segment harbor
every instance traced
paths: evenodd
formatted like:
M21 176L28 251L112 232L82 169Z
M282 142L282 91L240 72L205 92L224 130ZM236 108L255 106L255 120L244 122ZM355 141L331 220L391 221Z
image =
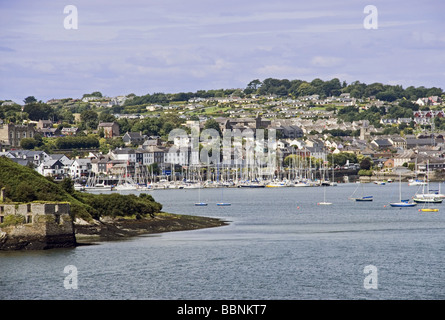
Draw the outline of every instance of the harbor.
M326 188L326 201L331 202L331 206L318 206L318 202L323 201L323 188L229 188L225 189L207 188L200 190L201 200L209 205L204 207L193 206L199 196L199 189L153 190L152 196L163 204L166 212L218 218L229 222L224 227L143 235L118 241L98 242L94 245L37 252L1 252L2 270L8 277L1 277L0 299L226 299L282 299L286 300L325 299L381 300L388 299L445 299L441 249L444 241L445 217L441 212L418 212L421 205L411 208L393 208L387 204L399 198L399 183L381 185L365 184L365 192L374 196L373 202L358 202L348 199L357 187L354 182ZM65 265L75 265L78 270L78 290L66 290L63 285ZM375 266L379 274L377 291L363 288L364 268L369 265ZM402 182L402 198L410 198L419 188ZM221 190L224 190L224 201L230 202L232 206L222 207L216 205L221 199ZM121 191L122 194L138 194L133 191Z

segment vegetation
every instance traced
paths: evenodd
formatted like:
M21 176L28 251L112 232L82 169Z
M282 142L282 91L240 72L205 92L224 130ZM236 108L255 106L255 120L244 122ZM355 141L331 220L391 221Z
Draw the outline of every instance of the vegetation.
M162 205L158 203L149 195L142 194L138 197L134 196L127 196L116 194L96 195L75 191L71 179L65 179L61 182L57 183L51 178L44 177L31 168L17 164L11 160L5 157L0 157L0 188L5 188L5 202L21 202L44 201L69 202L71 206L71 212L74 217L78 217L86 220L97 219L104 216L135 216L139 218L148 215L152 216L161 211Z
M158 203L156 203L151 195L141 194L139 197L135 195L105 194L96 195L90 194L84 194L83 198L86 203L95 209L93 214L93 218L98 219L99 217L108 216L117 217L134 216L138 219L145 216L149 216L154 217L154 214L161 211L162 206Z
M0 225L0 227L6 227L10 226L19 225L23 224L25 221L25 216L21 215L9 215L5 216L4 220Z
M82 149L95 148L99 148L99 141L96 137L92 136L84 136L86 137L78 136L80 137L74 136L67 136L65 137L61 137L57 138L55 142L55 146L59 149Z

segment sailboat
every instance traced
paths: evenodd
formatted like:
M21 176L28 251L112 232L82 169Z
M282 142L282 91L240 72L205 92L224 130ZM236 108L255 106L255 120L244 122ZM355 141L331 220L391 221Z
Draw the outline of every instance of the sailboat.
M201 198L200 193L201 195L201 180L199 183L198 194L199 202L195 203L195 206L207 206L207 203L203 202L201 202Z
M217 206L231 206L231 203L223 202L223 191L224 187L221 187L221 202L219 202L218 201Z
M423 186L422 193L418 194L417 193L413 199L416 203L442 203L443 199L439 197L437 193L425 193L425 183ZM429 160L427 163L427 173L425 177L427 190L429 190Z
M332 203L330 202L326 202L326 186L323 187L324 191L324 200L323 202L319 202L318 205L332 205Z
M364 190L363 183L360 183L362 191L362 196L360 197L353 197L357 190L358 190L359 186L358 185L356 189L353 193L349 198L351 200L359 201L363 201L367 202L369 201L373 201L373 196L364 196Z
M391 203L390 204L391 207L413 207L417 205L417 203L409 202L409 200L402 200L401 195L401 176L399 173L399 202Z
M231 203L223 202L223 191L225 187L224 188L224 184L222 184L221 187L221 202L219 202L218 201L217 206L231 206ZM219 163L217 167L217 168L219 172ZM219 177L219 173L217 173L217 177Z
M420 210L419 208L419 212L438 212L439 210L438 208L434 208L430 207L430 202L426 202Z

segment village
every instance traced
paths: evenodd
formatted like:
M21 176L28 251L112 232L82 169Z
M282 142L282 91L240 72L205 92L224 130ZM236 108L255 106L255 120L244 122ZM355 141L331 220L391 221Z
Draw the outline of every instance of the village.
M134 99L134 95L110 98L92 95L79 99L53 99L46 102L47 106L72 111L73 117L69 124L64 120L54 121L47 118L13 122L6 119L0 121L0 134L1 156L5 156L22 165L32 166L40 174L58 179L71 178L79 188L111 186L134 187L153 187L163 182L172 187L187 187L192 182L207 182L207 186L222 183L233 186L256 182L268 186L298 185L302 183L306 185L350 182L351 178L372 181L397 178L400 172L407 179L423 178L426 172L430 172L430 176L438 178L445 167L445 142L439 122L445 117L443 99L438 96L423 97L411 102L416 108L408 111L410 115L396 118L382 117L378 122L374 119L341 119L341 112L355 107L357 115L383 109L387 111L395 106L400 105L400 101L388 102L373 97L361 99L354 98L348 93L321 98L317 94L300 96L296 98L282 97L271 94L260 96L255 94L239 96L240 90L224 97L193 97L180 103L129 105L125 101ZM240 132L244 139L240 146L232 144L230 161L206 163L200 156L202 148L208 147L205 141L199 140L199 149L192 147L191 127L202 131L210 127L209 122L222 136L229 132ZM180 120L180 128L187 132L186 144L178 139L169 140L168 134L150 135L147 130L131 131L140 122L162 116L171 115ZM269 147L274 149L273 167L260 165L249 155L246 145L250 133L254 139L258 130L276 134L274 145ZM23 142L39 138L45 141L75 136L95 138L99 142L86 145L49 148L29 147ZM86 127L80 113L74 112L81 102L85 110L108 116L96 118L96 123ZM265 144L253 146L269 153L266 137ZM11 106L16 104L6 100L1 106ZM242 150L241 156L235 156L233 150ZM102 148L102 143L106 140L109 148ZM131 113L125 112L136 108L138 112ZM126 125L131 120L133 127ZM120 141L115 146L111 141Z

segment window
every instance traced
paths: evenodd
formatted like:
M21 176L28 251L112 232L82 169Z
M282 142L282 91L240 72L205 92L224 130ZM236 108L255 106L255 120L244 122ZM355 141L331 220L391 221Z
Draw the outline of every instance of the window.
M33 215L27 215L26 222L27 223L32 223L32 219L33 221L32 216Z
M3 223L4 221L4 216L2 216L4 215L0 216L0 223Z

